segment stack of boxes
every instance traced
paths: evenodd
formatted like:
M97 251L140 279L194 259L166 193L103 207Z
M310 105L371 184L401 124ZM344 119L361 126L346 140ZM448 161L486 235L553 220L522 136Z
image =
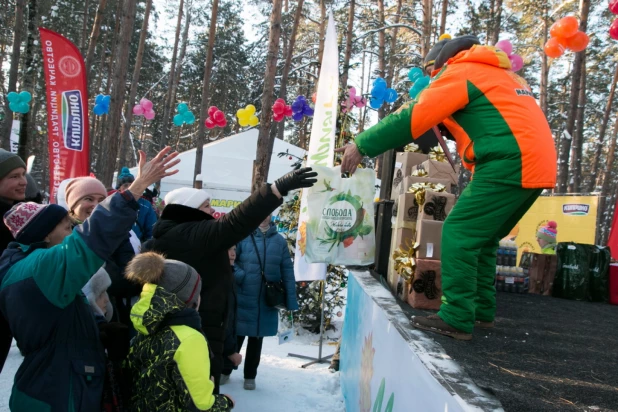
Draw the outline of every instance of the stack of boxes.
M449 163L430 159L428 155L407 152L397 153L392 191L392 198L395 202L393 213L391 248L391 257L387 277L390 287L397 296L414 308L436 310L440 307L442 292L440 263L442 227L446 218L455 204L455 195L451 194L453 186L457 185L458 177Z
M518 252L516 242L508 240L501 240L499 246L497 253L496 280L496 290L505 292L518 293L527 293L529 289L529 280L527 268L517 267L517 258Z

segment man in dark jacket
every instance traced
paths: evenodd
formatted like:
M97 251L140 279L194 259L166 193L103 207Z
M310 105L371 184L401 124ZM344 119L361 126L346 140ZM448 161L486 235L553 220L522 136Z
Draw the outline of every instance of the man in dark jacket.
M211 209L205 192L195 189L182 188L171 192L165 198L166 206L159 221L155 226L153 232L153 239L144 245L143 250L152 250L164 254L167 258L181 261L195 268L202 278L203 286L201 293L202 303L199 310L203 329L215 358L211 365L211 372L215 380L215 393L219 393L220 376L223 366L223 356L226 324L228 312L228 299L234 283L227 250L251 234L269 214L282 204L282 196L287 195L288 191L305 187L311 187L316 181L316 175L309 167L291 172L277 180L273 185L265 184L229 213L216 220L210 213Z

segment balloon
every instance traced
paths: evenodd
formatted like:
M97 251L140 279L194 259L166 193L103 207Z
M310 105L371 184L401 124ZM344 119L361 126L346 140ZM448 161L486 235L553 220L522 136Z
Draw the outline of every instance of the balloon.
M19 103L17 102L10 102L9 105L9 109L14 112L19 113Z
M297 97L297 101L298 100L304 103L306 102L306 97L302 95L300 95Z
M314 109L307 105L306 105L303 110L303 112L302 112L304 116L312 117L314 114Z
M388 88L385 93L384 100L388 103L393 103L397 100L398 96L398 94L396 90L392 89Z
M22 102L20 103L19 104L19 112L21 112L23 114L28 113L30 109L30 107L27 102ZM109 109L108 107L107 109Z
M273 106L273 112L276 114L280 114L282 115L285 110L285 102L277 101L276 101Z
M144 113L144 117L148 120L153 120L155 116L155 112L151 109L150 110L146 110Z
M370 101L370 107L377 110L382 106L383 102L382 100L372 98Z
M175 126L182 126L184 122L183 115L181 114L176 114L173 118L173 122Z
M511 63L511 69L514 73L522 69L524 64L522 57L519 55L515 54L508 57Z
M618 0L611 0L609 3L609 7L610 11L614 14L618 14Z
M219 123L225 120L225 115L222 111L217 109L214 113L213 117L215 122Z
M285 105L284 115L287 117L291 117L293 115L293 111L291 106L287 105L286 107Z
M192 125L195 121L195 117L193 113L189 111L186 112L182 114L184 120L188 125Z
M30 102L32 97L30 92L26 91L23 91L19 93L20 98L22 102L26 103Z
M227 119L225 117L220 121L219 121L217 125L220 127L225 127L227 124Z
M253 127L257 126L259 124L259 120L257 116L253 115L249 118L249 125Z
M294 113L302 112L304 107L304 105L301 101L297 100L296 100L292 103L291 107Z
M281 114L274 113L273 116L273 120L277 122L281 122L284 118L284 116L285 115Z
M556 38L550 38L546 43L544 46L544 51L547 56L551 58L557 58L561 56L564 52L564 48Z
M189 111L188 105L185 103L179 103L177 107L177 111L182 114L183 114Z
M253 105L247 105L245 109L247 111L247 115L251 116L251 115L255 114L256 110L255 106Z
M242 109L238 109L236 114L238 118L242 118L247 117L247 115L246 110L241 108Z
M377 77L373 84L374 88L376 86L383 86L385 89L387 86L386 80L380 77Z
M103 95L102 102L104 104L109 105L111 101L111 96L109 95ZM150 102L151 104L152 107L152 102Z
M312 95L312 101L315 105L317 98L317 94L315 91Z
M419 78L423 77L424 74L422 69L418 67L415 67L411 68L408 74L408 77L410 81L414 82L418 80Z
M302 112L294 112L292 117L294 121L298 122L302 120L304 116Z
M100 104L103 102L103 96L104 95L100 94L95 97L95 105Z
M205 120L205 126L209 129L211 129L215 127L215 124L211 118L210 117Z
M214 115L218 110L219 109L215 106L210 106L207 112L209 117L214 117Z
M580 52L586 49L588 45L590 40L588 35L584 32L578 31L576 34L566 39L566 46L574 52Z
M144 115L145 113L144 107L140 104L134 106L132 111L134 115L141 116L139 115Z
M421 89L418 90L421 90L428 86L430 83L430 77L428 76L423 76L422 78L418 80L415 84L416 85Z
M618 40L618 18L614 20L610 27L609 33L613 40Z
M8 92L7 98L9 102L16 102L20 100L19 95L18 93L14 92L10 92L9 94Z
M374 99L383 100L387 89L385 85L379 84L381 85L376 85L372 88L371 93L371 94Z
M424 87L421 87L418 83L418 82L413 85L413 87L409 90L409 94L412 99L416 98L421 91L422 91Z
M249 125L249 121L248 118L243 117L238 119L238 124L242 127L247 127Z
M144 109L145 110L151 110L153 107L153 103L149 100L145 98L143 98L140 100L140 104Z
M559 37L568 38L572 36L577 32L579 27L579 23L576 17L572 16L566 16L556 22L551 26L550 31L550 35L553 37Z
M507 54L509 56L511 56L513 52L513 48L512 43L508 40L500 40L500 41L496 43L495 47L501 50Z
M100 104L96 104L93 109L93 113L98 116L105 114L105 110L103 106Z

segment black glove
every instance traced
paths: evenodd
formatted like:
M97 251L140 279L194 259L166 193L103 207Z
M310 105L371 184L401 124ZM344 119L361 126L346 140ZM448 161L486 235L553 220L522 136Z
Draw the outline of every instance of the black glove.
M117 322L113 322L107 323L103 322L98 324L101 342L107 351L108 359L112 361L121 361L125 359L129 352L130 344L129 328L124 324Z
M312 171L313 168L307 167L301 169L292 171L276 180L275 184L279 192L282 196L286 196L290 190L312 187L317 181L317 173Z

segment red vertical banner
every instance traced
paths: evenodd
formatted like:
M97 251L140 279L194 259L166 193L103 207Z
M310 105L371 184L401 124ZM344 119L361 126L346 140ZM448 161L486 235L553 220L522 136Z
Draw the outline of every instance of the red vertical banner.
M615 207L612 225L610 229L610 234L608 240L607 246L609 246L611 254L613 258L618 260L618 201Z
M49 164L50 186L50 201L55 202L56 191L63 180L74 177L87 176L89 172L89 140L88 97L85 65L81 53L73 43L61 35L44 28L39 28L40 33L46 85L48 129Z

